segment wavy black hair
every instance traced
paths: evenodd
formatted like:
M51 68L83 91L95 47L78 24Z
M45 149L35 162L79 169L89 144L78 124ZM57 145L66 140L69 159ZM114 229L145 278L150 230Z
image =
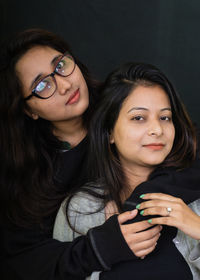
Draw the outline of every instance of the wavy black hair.
M22 85L17 75L15 67L20 58L29 50L36 46L47 46L63 53L67 51L73 56L85 79L89 90L89 107L83 115L83 124L87 129L99 98L99 90L100 83L93 79L85 66L75 57L66 41L59 36L49 31L41 29L28 29L20 33L3 43L0 49L0 147L1 145L0 154L0 216L6 220L9 220L18 225L25 226L29 226L34 223L39 222L59 207L60 203L66 195L67 191L63 186L63 193L58 193L53 177L54 173L57 151L60 147L61 143L52 132L52 123L41 118L35 121L25 114L26 104L23 97Z
M89 158L91 177L93 181L97 180L99 184L105 188L106 197L104 197L105 203L111 200L115 201L119 210L122 209L121 195L129 186L126 178L122 169L118 155L114 145L110 144L110 134L113 129L118 117L122 104L128 96L137 86L141 85L146 87L159 86L165 91L171 103L173 124L175 128L175 137L173 146L171 151L164 161L159 166L160 168L165 167L173 167L176 169L182 169L190 165L196 157L196 148L197 144L195 127L194 127L182 102L178 94L173 86L166 76L157 68L150 64L138 63L127 63L111 73L106 80L103 89L100 103L90 125L89 135L90 143L90 151ZM94 193L91 188L87 188L87 192Z

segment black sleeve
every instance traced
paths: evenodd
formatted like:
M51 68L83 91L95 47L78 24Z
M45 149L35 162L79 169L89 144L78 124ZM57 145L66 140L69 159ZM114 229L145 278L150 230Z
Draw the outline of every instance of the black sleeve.
M109 219L101 226L91 229L86 236L77 237L73 242L61 242L48 237L48 236L38 231L20 230L19 229L14 231L2 229L1 234L1 241L2 245L1 252L2 257L0 262L2 266L1 280L40 280L83 279L94 271L105 270L109 270L113 264L134 258L134 255L126 243L121 233L117 218L117 216L114 216Z

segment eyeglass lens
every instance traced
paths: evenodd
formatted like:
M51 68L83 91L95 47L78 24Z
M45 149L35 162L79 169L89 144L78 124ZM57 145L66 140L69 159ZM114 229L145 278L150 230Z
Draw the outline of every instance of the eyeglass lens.
M35 93L43 98L47 98L51 96L55 92L56 88L56 82L54 77L53 76L55 75L51 75L44 77L37 85L35 88ZM55 73L64 77L68 76L73 72L75 65L75 63L72 57L68 54L67 54L61 58L58 62L53 73Z

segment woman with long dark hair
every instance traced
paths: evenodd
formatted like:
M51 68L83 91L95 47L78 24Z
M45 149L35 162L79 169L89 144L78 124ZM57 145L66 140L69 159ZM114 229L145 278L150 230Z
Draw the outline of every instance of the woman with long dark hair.
M56 214L61 202L73 188L80 186L88 180L87 165L87 130L94 111L99 102L99 83L92 79L88 71L73 55L67 43L57 35L41 29L34 29L24 31L13 38L5 45L1 47L0 60L0 160L0 188L1 246L2 264L1 278L6 279L80 279L85 277L95 270L107 270L116 263L133 258L132 247L132 225L123 225L124 222L134 217L135 211L112 217L103 225L89 231L87 236L78 238L72 242L60 242L52 238L53 226ZM140 246L139 254L147 254L154 249L155 243L159 236L160 225L154 229L150 229L145 235L140 235L139 241L148 239L148 246ZM141 229L146 229L150 227L148 223L140 222ZM112 249L117 245L121 249L116 252Z
M62 205L58 213L54 230L54 236L61 240L71 240L76 236L86 233L89 228L102 223L112 214L120 213L126 210L135 208L141 211L133 221L137 228L137 221L146 220L152 225L160 224L164 227L155 250L150 254L141 258L136 257L134 261L125 262L113 267L110 271L92 274L92 279L159 279L193 279L199 279L200 271L200 252L199 248L200 230L200 207L199 202L200 192L199 188L200 178L199 172L200 164L197 154L197 139L195 129L175 89L165 75L158 69L152 65L141 63L129 63L120 67L109 75L104 85L101 101L92 120L90 130L90 151L91 177L93 181L83 186L82 190L71 194L67 201L67 223L65 218L66 200ZM176 237L177 229L182 232L182 236L178 235L173 244L172 240ZM195 204L190 205L193 211L187 206L190 202Z

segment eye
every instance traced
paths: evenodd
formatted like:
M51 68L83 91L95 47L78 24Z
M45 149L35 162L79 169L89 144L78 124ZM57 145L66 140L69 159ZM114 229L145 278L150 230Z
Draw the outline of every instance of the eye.
M59 61L57 65L56 66L55 70L58 72L59 72L64 68L66 63L64 59L60 61Z
M162 116L159 118L163 121L171 121L173 119L169 116Z
M47 81L41 81L36 87L36 89L35 87L36 92L40 93L41 92L47 87Z
M42 93L47 90L51 88L52 86L51 77L48 77L44 79L39 82L36 87L35 90L38 94Z
M58 74L62 76L66 76L70 75L73 71L75 66L75 63L73 59L70 55L66 54L65 56L61 57L61 58L57 63L55 67L55 70L54 71Z
M139 121L143 121L144 119L144 117L140 115L136 116L134 116L134 117L130 119L132 120Z

